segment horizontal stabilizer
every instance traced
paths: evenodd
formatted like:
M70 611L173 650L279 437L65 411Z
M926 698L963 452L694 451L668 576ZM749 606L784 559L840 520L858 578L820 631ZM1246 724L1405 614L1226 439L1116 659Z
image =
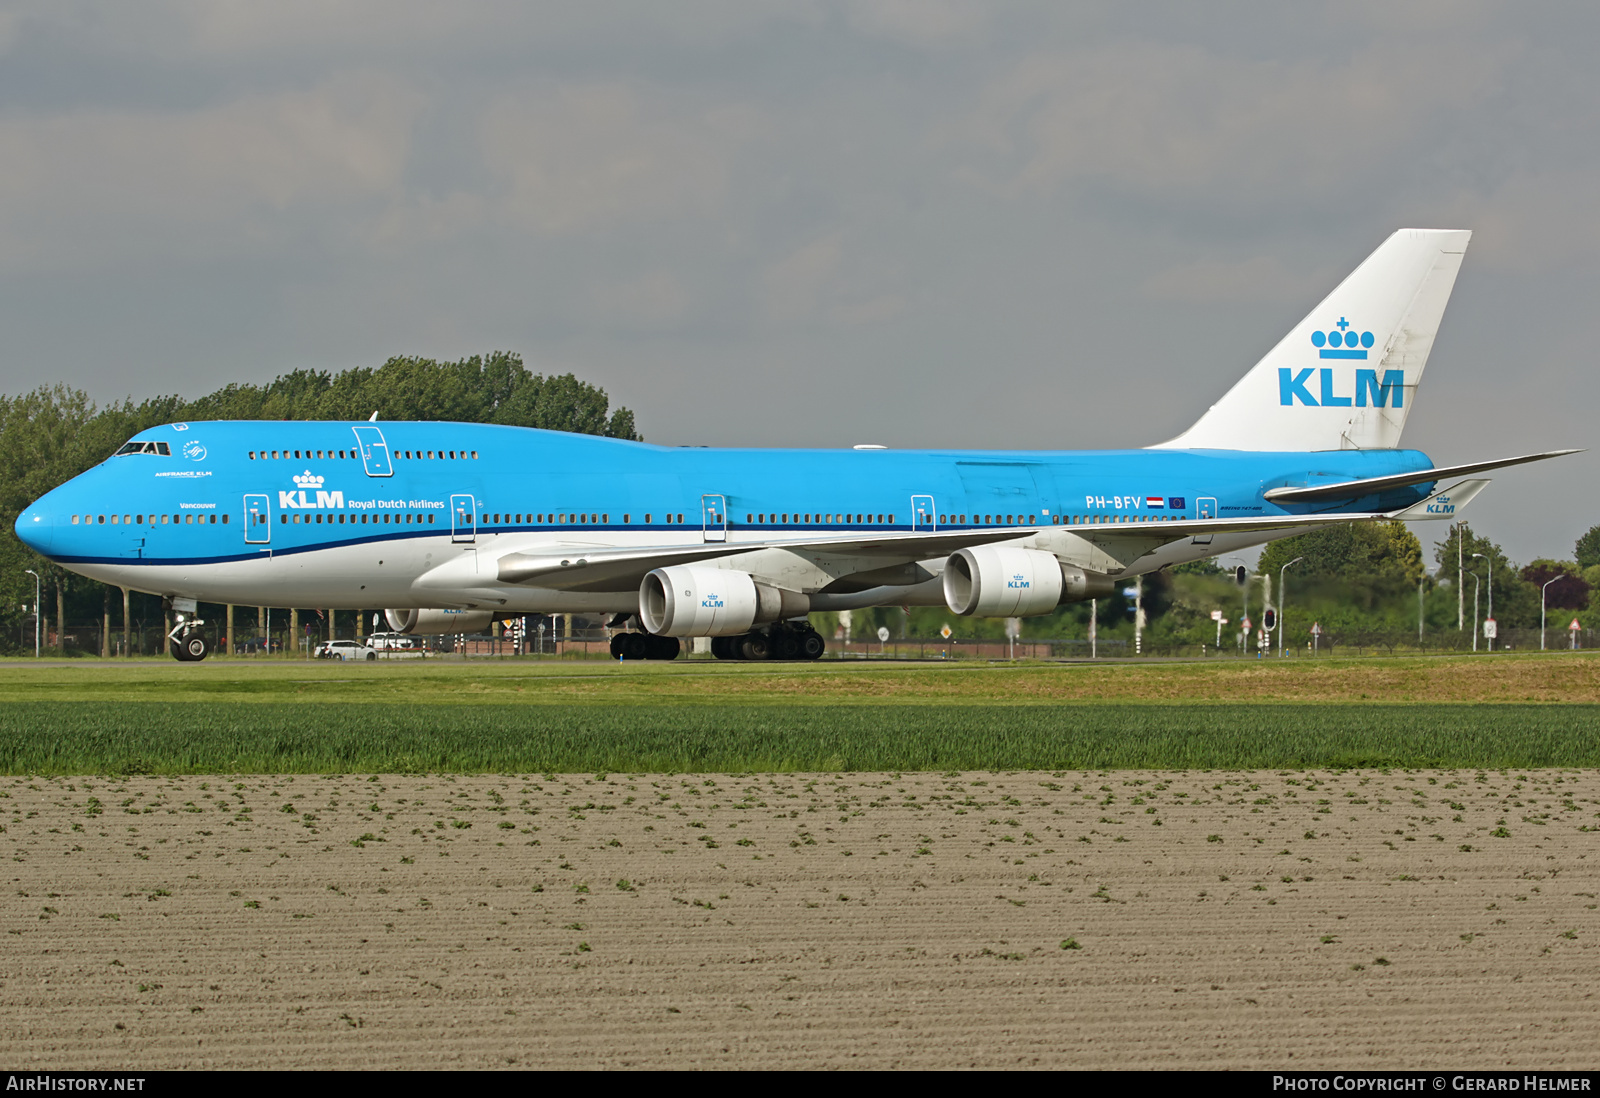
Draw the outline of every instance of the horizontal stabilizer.
M1264 493L1264 499L1277 504L1359 498L1392 489L1436 482L1450 477L1466 475L1583 452L1579 449L1567 449L1503 459L1428 469L1380 477L1304 487L1287 486L1270 489Z

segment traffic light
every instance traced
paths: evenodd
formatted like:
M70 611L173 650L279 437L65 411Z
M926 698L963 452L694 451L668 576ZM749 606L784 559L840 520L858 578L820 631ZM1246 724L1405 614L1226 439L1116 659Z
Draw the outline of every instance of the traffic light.
M1265 630L1270 631L1274 630L1277 623L1277 615L1275 610L1269 607L1264 611L1263 618L1263 626Z
M1245 586L1247 582L1247 570L1242 564L1236 568L1234 575L1236 584L1241 587Z

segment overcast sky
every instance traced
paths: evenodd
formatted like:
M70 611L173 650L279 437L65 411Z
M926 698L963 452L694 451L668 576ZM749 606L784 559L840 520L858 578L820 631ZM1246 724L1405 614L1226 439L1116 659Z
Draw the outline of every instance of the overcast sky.
M1181 432L1392 230L1407 225L1476 232L1404 440L1445 463L1591 443L1596 377L1600 168L1600 9L1591 3L962 3L932 0L501 3L307 0L0 3L0 392L60 380L102 399L207 391L304 367L338 370L408 353L449 359L496 349L518 351L536 372L575 372L635 411L646 438L663 443L1089 448L1147 445ZM1600 514L1591 492L1600 455L1501 472L1468 515L1517 560L1563 555Z

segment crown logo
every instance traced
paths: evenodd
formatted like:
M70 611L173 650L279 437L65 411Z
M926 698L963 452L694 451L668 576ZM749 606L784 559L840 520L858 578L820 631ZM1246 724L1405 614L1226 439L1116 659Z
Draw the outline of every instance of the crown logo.
M303 489L313 489L320 488L324 482L324 477L307 470L304 474L294 476L293 480L297 486Z
M1342 316L1329 331L1316 330L1311 335L1311 341L1319 350L1319 357L1323 359L1355 359L1364 360L1368 358L1367 350L1374 346L1375 340L1373 333L1368 331L1358 333L1350 329L1350 323Z

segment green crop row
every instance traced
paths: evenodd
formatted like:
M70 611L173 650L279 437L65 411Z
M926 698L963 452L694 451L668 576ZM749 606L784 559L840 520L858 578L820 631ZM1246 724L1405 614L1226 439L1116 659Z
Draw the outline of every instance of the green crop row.
M536 772L686 772L955 770L1595 767L1600 764L1600 705L1390 705L1370 708L1263 704L1192 707L1122 705L1016 706L778 706L397 706L333 703L231 703L173 706L157 703L23 702L0 707L0 770L13 774L163 773Z

